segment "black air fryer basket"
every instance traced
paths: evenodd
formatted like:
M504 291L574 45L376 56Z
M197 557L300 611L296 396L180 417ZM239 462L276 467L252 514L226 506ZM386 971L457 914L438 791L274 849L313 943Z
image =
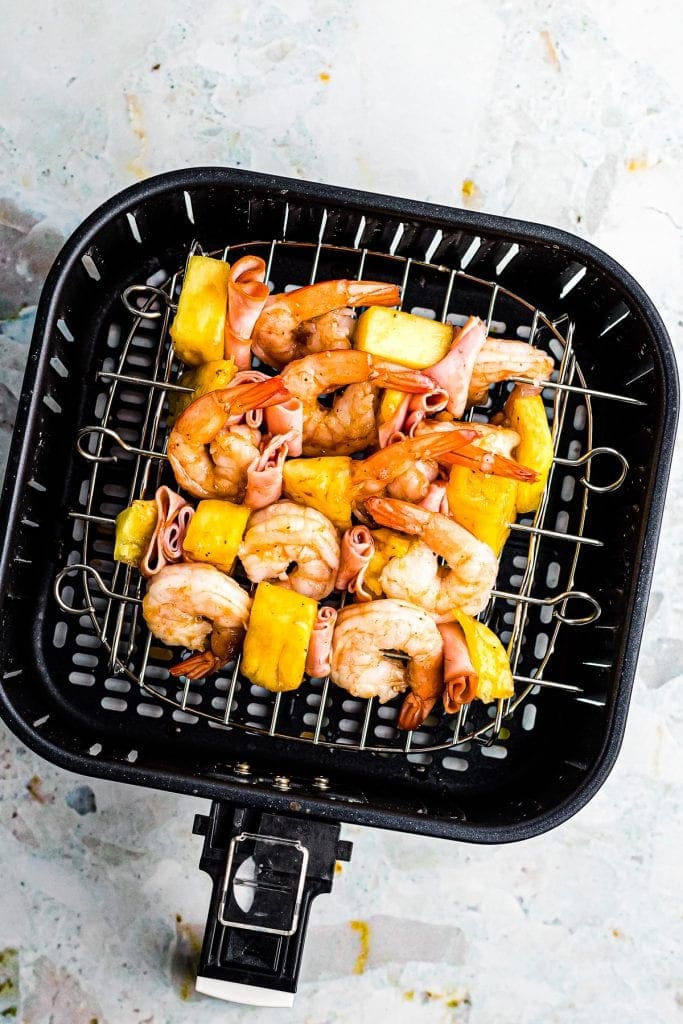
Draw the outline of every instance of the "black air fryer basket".
M196 818L195 831L205 836L201 866L214 881L198 987L212 994L277 1006L292 1002L312 897L331 888L335 859L349 859L351 845L339 841L339 823L350 822L470 842L499 843L535 836L569 818L593 796L611 769L621 744L645 614L677 419L677 377L671 346L660 318L642 289L619 265L588 243L554 229L403 200L213 167L165 174L124 191L96 211L69 240L50 273L38 311L3 495L1 714L18 737L43 756L74 771L213 799L211 815ZM247 683L234 663L206 681L178 683L168 672L172 654L150 638L138 609L143 585L136 571L112 561L114 516L134 498L152 496L160 481L173 483L165 458L167 400L180 375L167 334L188 254L196 248L233 260L249 251L264 257L275 290L325 279L363 277L400 283L404 309L461 324L469 313L486 319L490 334L527 340L554 353L557 371L543 394L553 430L555 461L539 513L519 519L506 545L486 620L508 646L517 689L514 698L488 707L476 702L453 717L434 714L413 734L396 730L396 707L354 699L325 680L306 681L297 692L276 696ZM486 415L502 405L508 384L493 389Z

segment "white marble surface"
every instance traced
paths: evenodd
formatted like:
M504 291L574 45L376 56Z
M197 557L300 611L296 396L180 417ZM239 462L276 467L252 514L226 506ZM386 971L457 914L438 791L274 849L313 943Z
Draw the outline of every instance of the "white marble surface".
M12 420L32 313L42 279L62 237L102 200L138 177L179 166L224 163L550 222L589 238L621 261L653 296L680 353L683 344L681 296L683 119L680 16L667 0L448 2L295 0L246 5L223 0L87 4L71 0L38 4L3 4L0 51L0 318L0 416L6 436ZM683 663L680 505L683 487L680 457L675 463L636 688L622 755L603 790L577 817L547 836L513 847L476 848L349 827L356 851L329 896L316 903L299 994L293 1011L246 1011L191 994L191 966L208 896L208 882L195 870L201 843L189 835L197 801L76 778L37 759L0 726L0 1009L30 1024L125 1024L236 1021L316 1023L374 1020L524 1024L675 1022L683 1017L681 885ZM372 924L370 954L364 974L353 974L360 943L349 922L360 917Z

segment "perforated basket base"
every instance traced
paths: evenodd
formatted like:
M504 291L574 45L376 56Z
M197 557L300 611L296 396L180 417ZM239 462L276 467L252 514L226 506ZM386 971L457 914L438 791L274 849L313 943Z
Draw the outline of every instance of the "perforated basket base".
M576 239L548 229L312 185L212 169L166 175L121 194L91 217L67 244L48 280L39 311L3 500L7 541L2 562L3 716L25 741L49 758L76 770L166 788L394 828L489 842L520 838L555 825L586 801L608 773L621 741L650 579L677 411L676 376L668 340L654 309L635 282L603 254ZM106 652L90 643L89 616L64 626L50 589L56 573L78 549L73 525L64 512L83 505L83 481L89 473L73 450L77 429L89 422L103 388L96 373L115 359L123 288L178 269L194 237L209 251L227 245L281 237L284 220L288 240L317 244L323 219L326 242L430 262L492 281L524 297L552 320L566 316L575 324L574 347L590 387L629 395L647 403L639 408L606 402L594 408L594 444L620 448L631 467L622 489L590 503L585 531L605 546L581 555L575 585L595 595L603 610L597 626L558 634L552 678L582 687L581 700L549 689L525 702L502 741L408 758L316 746L230 729L167 706L131 686L125 693L107 667ZM566 548L544 541L542 571L566 558ZM430 286L418 276L411 279L415 305ZM505 555L511 565L522 549L512 540ZM217 680L200 700L221 698ZM464 293L459 299L478 313L475 295ZM144 331L140 331L139 368L144 373Z

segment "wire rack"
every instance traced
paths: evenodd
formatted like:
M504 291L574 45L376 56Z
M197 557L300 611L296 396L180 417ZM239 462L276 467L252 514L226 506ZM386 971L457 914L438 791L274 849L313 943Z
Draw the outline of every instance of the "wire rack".
M596 598L574 586L584 548L601 547L603 540L585 535L588 502L621 487L630 467L618 449L593 446L593 399L640 404L636 399L589 388L574 351L574 325L566 319L550 320L543 312L498 283L429 262L395 255L397 238L386 253L324 243L325 214L316 243L286 240L287 211L280 239L247 242L211 255L232 260L251 252L266 259L266 280L278 291L332 277L367 277L399 283L404 301L412 293L417 302L405 304L411 311L460 325L478 305L490 334L502 334L513 321L516 335L553 353L558 369L542 391L552 430L554 458L543 498L534 516L515 521L502 556L497 586L482 617L506 644L515 683L515 696L487 707L477 702L462 706L456 716L433 713L416 732L399 732L395 724L401 699L380 707L376 700L355 700L325 679L307 679L295 693L274 694L253 685L240 673L239 658L210 679L176 685L167 671L175 653L156 644L139 611L145 581L134 568L113 561L115 514L137 498L150 498L164 480L174 485L165 454L169 395L190 391L178 383L182 369L175 357L168 332L185 268L127 288L121 298L129 320L124 331L112 323L107 344L119 358L105 357L97 374L100 386L91 423L79 431L75 447L91 469L81 491L81 507L69 511L79 545L55 579L54 594L61 611L90 624L96 642L108 652L108 695L101 703L115 711L117 679L123 692L133 682L154 702L147 707L172 706L176 722L191 724L204 720L215 727L331 747L428 759L431 752L458 749L475 739L488 746L505 741L515 711L532 695L547 689L563 691L569 698L599 704L576 680L554 680L545 676L561 629L594 626L602 611ZM469 410L470 418L488 420L518 377L493 389L486 406ZM597 484L593 465L598 459L612 462L605 481L604 467ZM80 585L85 603L76 602L74 582ZM498 318L503 305L508 323Z

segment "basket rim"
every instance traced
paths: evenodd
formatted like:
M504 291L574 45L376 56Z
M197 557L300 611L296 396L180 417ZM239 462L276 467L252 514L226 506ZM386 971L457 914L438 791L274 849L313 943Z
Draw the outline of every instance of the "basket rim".
M593 244L558 227L368 192L225 167L193 167L163 173L123 189L94 210L68 238L52 266L42 290L23 383L0 505L0 523L7 539L0 557L0 614L5 600L5 579L10 564L20 502L30 462L32 426L41 391L35 384L41 379L50 352L46 341L56 324L61 287L75 263L106 223L125 214L146 200L183 189L214 186L251 190L262 196L330 205L362 214L418 220L427 226L480 233L501 241L524 241L562 251L614 280L638 310L660 359L665 397L659 427L640 562L634 573L621 664L617 665L619 685L615 700L606 708L605 740L590 772L563 802L535 817L499 827L340 803L324 796L305 796L306 813L324 818L463 841L489 843L517 841L542 834L570 818L592 798L608 777L621 747L649 595L678 418L679 386L674 350L660 315L646 292L620 264ZM11 700L11 691L0 682L0 714L15 734L36 753L59 766L82 774L215 799L236 801L292 813L292 796L262 784L247 786L174 771L150 768L82 754L60 747L23 719Z

